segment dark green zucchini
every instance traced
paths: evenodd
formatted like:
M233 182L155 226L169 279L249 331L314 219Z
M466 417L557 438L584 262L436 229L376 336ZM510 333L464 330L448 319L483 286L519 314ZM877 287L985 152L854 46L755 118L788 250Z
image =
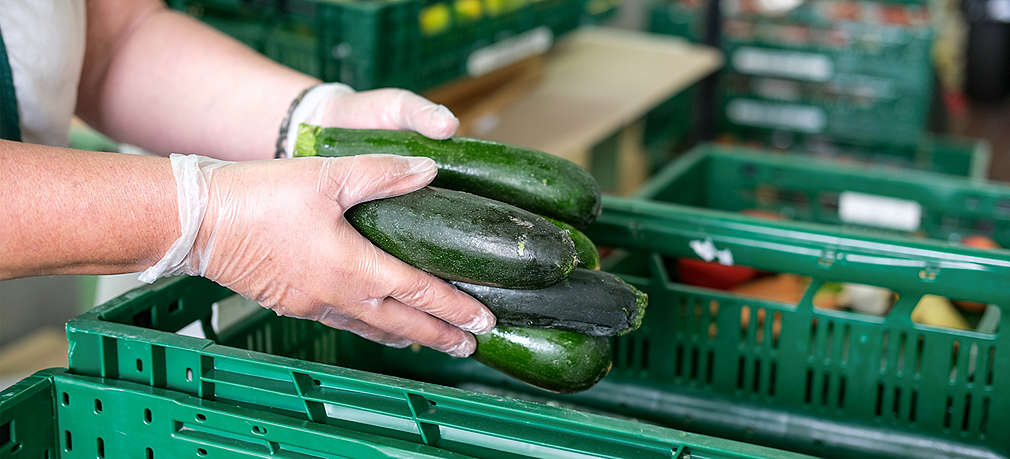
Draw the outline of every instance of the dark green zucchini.
M408 131L342 129L300 125L294 156L349 156L365 154L389 154L430 157L437 162L440 171L432 184L439 187L469 192L512 204L535 213L559 219L580 227L587 225L595 220L602 208L599 186L593 177L581 167L565 159L539 151L482 140L463 138L436 140Z
M566 232L539 216L510 205L464 192L427 187L405 195L362 203L348 210L344 215L356 229L380 248L413 266L445 279L492 286L517 289L541 288L562 281L574 268L576 253L573 242Z
M562 393L578 392L590 388L608 373L612 365L612 353L610 339L603 337L595 337L569 331L525 328L498 327L485 334L476 336L478 344L476 351L471 357L484 364L527 383L546 390Z
M453 282L458 289L472 296L487 306L496 317L499 325L526 327L564 329L595 336L608 336L621 335L637 329L641 324L647 304L647 295L610 273L584 269L575 269L566 278L551 286L534 290L516 290Z
M572 239L576 249L578 259L576 267L596 270L600 269L600 257L596 245L583 233L574 227L564 222L549 217L545 217L548 221L565 230Z

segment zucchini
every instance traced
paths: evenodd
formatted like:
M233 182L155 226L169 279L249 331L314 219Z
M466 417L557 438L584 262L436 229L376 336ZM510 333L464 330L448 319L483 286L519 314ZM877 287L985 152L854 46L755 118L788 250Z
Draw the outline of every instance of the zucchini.
M507 204L464 192L427 187L408 194L359 204L345 212L345 217L359 232L385 251L413 266L444 279L506 288L523 289L541 288L561 281L573 270L576 260L575 246L567 233L539 216Z
M533 290L516 290L453 282L456 287L486 305L495 316L499 325L541 328L559 328L595 336L607 336L622 335L637 329L641 324L647 304L647 295L610 273L584 269L575 269L564 280L545 288Z
M434 140L413 132L405 131L324 128L302 124L299 129L294 156L350 156L364 154L390 154L428 157L436 161L439 172L432 185L476 194L509 203L527 210L561 220L581 227L593 222L601 212L600 188L594 178L581 167L565 159L539 151L488 141L466 138L453 138L446 140Z
M476 336L478 344L472 358L486 365L534 386L557 393L570 393L587 389L606 376L612 365L612 353L610 339L603 337L590 336L570 331L526 328L497 327L485 334Z
M576 267L596 270L600 270L600 257L596 245L583 233L576 228L564 222L549 217L545 217L548 221L565 230L572 239L576 249L578 260Z

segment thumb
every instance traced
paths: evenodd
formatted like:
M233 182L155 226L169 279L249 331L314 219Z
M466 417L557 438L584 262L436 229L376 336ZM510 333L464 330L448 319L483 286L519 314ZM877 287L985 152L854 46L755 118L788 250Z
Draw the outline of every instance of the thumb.
M362 202L410 193L427 185L434 179L437 173L436 163L431 158L421 157L409 157L393 155L360 155L351 157L337 158L326 158L320 174L319 185L320 191L338 203L342 208L347 209Z

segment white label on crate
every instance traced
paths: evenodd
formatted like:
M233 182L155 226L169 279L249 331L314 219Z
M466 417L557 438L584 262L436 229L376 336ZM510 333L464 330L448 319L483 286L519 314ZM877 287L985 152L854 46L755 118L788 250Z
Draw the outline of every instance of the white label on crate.
M549 27L543 26L495 43L477 50L470 54L467 61L467 70L469 75L476 76L486 74L526 58L544 53L549 50L553 42L553 34Z
M769 128L787 129L807 133L821 133L826 127L826 117L821 108L803 105L775 103L744 99L736 99L729 102L726 112L728 119L734 123L741 125Z
M907 231L915 231L919 229L922 213L921 205L917 202L895 198L847 191L841 193L839 199L839 218L844 222Z
M774 76L796 78L810 81L823 82L829 80L833 73L833 64L825 55L790 51L774 51L760 48L742 47L734 52L732 56L732 63L736 70L742 73L764 76Z
M732 252L728 249L718 250L710 238L706 238L704 241L700 240L693 240L689 242L689 247L703 260L709 262L714 260L723 265L731 266L734 264Z

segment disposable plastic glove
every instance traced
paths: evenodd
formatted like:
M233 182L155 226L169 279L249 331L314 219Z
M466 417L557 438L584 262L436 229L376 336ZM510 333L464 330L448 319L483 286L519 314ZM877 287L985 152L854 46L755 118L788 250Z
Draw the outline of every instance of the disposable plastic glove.
M194 156L172 155L171 160L176 179L182 235L160 262L143 273L140 279L150 281L160 276L184 273L204 276L283 315L315 320L387 345L401 347L416 343L459 357L470 355L477 345L469 332L482 333L494 327L495 318L483 305L443 281L414 268L379 249L358 233L341 215L357 203L411 192L429 183L437 173L432 160L380 154L341 158L310 158L230 163Z
M305 123L315 125L362 129L412 130L434 139L445 139L451 137L458 127L459 121L445 106L437 105L418 95L402 89L384 89L356 92L349 87L339 83L329 83L314 87L305 94L290 115L283 147L287 157L292 157L298 124Z

